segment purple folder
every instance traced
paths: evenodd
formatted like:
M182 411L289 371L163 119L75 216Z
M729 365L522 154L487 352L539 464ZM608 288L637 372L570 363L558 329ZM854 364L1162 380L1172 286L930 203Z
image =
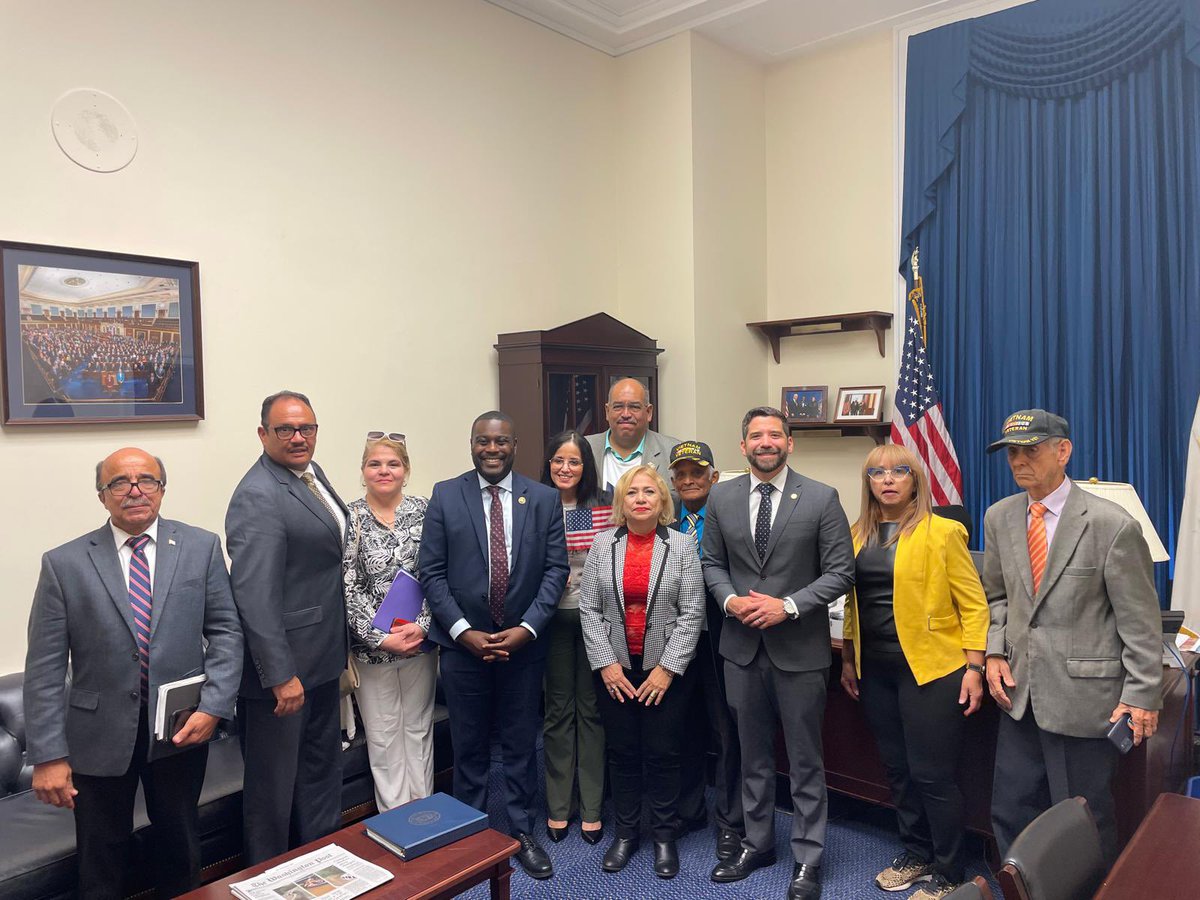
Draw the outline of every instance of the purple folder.
M374 627L387 634L393 626L417 621L423 602L423 593L419 581L405 570L400 568L393 582L372 621Z

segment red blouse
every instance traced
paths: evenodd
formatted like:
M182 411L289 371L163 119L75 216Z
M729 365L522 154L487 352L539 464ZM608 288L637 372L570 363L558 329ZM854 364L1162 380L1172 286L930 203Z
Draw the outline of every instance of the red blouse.
M626 640L629 654L639 656L643 653L646 618L646 609L653 552L656 533L652 532L644 536L628 532L623 575L623 584Z

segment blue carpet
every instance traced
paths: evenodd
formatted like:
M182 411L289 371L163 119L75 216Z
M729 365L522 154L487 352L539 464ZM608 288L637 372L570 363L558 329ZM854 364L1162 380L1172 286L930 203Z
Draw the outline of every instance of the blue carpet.
M758 871L740 883L719 885L708 878L716 863L714 831L690 833L678 843L682 871L673 880L660 880L652 872L653 848L648 832L643 834L641 847L623 873L605 873L599 868L613 831L607 824L605 839L595 846L582 842L577 819L572 822L569 836L557 845L550 842L541 826L545 820L544 797L539 794L537 839L553 859L555 876L542 882L529 878L515 862L511 884L513 900L710 900L783 900L793 870L789 842L791 816L776 812L776 866ZM890 897L904 897L914 892L886 893L875 887L873 879L899 851L892 811L830 793L830 817L823 866L823 900L883 900ZM507 832L499 771L494 760L489 787L489 813L492 827ZM978 875L988 876L981 839L968 834L968 878ZM486 883L462 895L471 900L486 900L489 895ZM611 809L605 804L605 823L611 823ZM1000 896L997 884L992 882L993 892Z

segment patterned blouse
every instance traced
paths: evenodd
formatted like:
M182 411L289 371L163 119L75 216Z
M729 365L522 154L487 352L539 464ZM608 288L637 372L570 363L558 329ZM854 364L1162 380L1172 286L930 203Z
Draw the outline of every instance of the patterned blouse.
M400 567L414 576L418 576L417 563L424 518L428 502L426 498L405 496L395 511L395 523L390 529L377 520L364 497L347 504L348 517L347 538L343 561L343 573L348 628L351 636L351 648L356 660L366 663L382 663L404 658L378 648L387 633L375 628L372 622ZM427 600L417 618L417 624L427 633L432 623Z

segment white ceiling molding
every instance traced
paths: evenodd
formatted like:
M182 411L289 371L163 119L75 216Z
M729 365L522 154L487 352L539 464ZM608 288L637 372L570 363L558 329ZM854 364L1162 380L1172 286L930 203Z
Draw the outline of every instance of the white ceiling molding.
M692 29L755 60L768 64L792 59L828 42L873 31L889 29L935 14L977 5L976 0L796 0L488 0L490 2L612 56L618 56Z

